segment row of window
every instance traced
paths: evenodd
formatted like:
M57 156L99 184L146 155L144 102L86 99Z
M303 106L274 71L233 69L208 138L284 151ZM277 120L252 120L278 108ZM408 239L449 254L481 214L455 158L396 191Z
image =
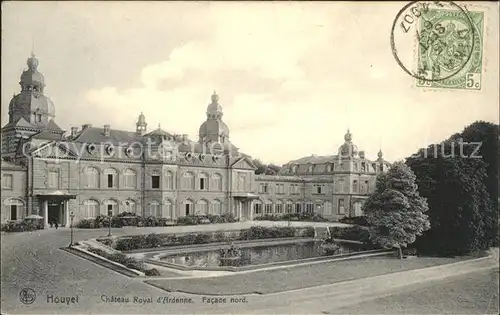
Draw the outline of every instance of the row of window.
M369 181L365 180L362 184L357 182L359 181L355 180L353 182L352 191L355 193L369 193ZM344 186L346 182L343 180L338 180L335 186L335 191L338 193L347 192L348 188ZM312 194L316 194L323 195L326 193L325 189L325 185L321 184L314 184L313 187ZM267 183L261 183L259 186L259 193L264 194L270 193L269 184ZM299 184L290 184L289 189L289 194L300 194L300 188ZM284 184L276 184L276 188L275 190L276 194L285 194Z
M148 203L144 209L144 214L141 213L142 211L133 200L126 200L123 204L119 204L116 200L107 200L103 202L104 207L101 207L98 201L91 199L84 201L81 218L94 218L98 215L116 215L123 212L128 212L147 217L152 216L166 218L172 218L175 207L173 201L167 200L162 204L158 201L152 201ZM208 215L206 214L218 215L222 215L222 202L216 199L210 202L204 199L200 200L195 203L188 199L181 204L181 215Z
M180 185L182 190L192 190L196 189L203 190L209 190L222 191L222 176L219 174L214 174L209 178L208 174L201 173L196 179L194 174L190 172L187 172L182 174ZM88 168L85 173L85 188L100 188L100 175L98 170L94 168ZM133 189L137 189L137 174L132 170L125 170L123 174L123 188ZM104 171L104 176L106 176L106 188L118 188L118 176L116 171L112 169ZM165 172L164 185L163 189L168 190L174 189L174 178L172 172ZM161 189L161 177L157 172L150 176L150 189Z
M365 162L360 162L362 163L353 163L353 171L356 172L367 172L382 171L384 170L384 166L385 165L381 164L374 163L371 165ZM341 163L337 165L335 164L327 164L326 167L326 172L329 173L333 171L339 170L343 170L344 165L348 165L347 164ZM293 173L297 173L298 167L298 165L292 165L290 168L290 172ZM313 173L315 165L313 164L309 164L307 172L309 173Z
M313 213L315 212L321 214L327 213L331 211L331 203L329 202L324 203L320 202L312 203L314 202L306 202L305 204L302 202L293 202L289 200L285 202L279 200L274 203L269 200L263 202L259 201L256 201L253 206L253 213L257 216L268 214L277 214L275 215L298 213ZM345 214L346 209L343 198L340 198L338 201L337 213L341 215Z

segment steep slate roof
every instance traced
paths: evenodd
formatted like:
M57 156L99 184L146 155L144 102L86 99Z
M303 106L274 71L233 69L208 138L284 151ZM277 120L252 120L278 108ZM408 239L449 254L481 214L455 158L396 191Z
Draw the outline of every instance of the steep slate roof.
M310 155L312 156L303 157L296 160L292 160L286 164L306 164L310 163L315 164L323 164L329 162L333 162L338 159L338 155L322 156Z
M50 120L47 125L46 129L62 131L62 129L54 122L56 121Z
M56 134L46 130L43 131L34 135L29 138L34 139L53 140L63 140L64 138L65 137L61 134Z
M75 137L69 140L73 142L96 143L104 143L109 142L114 144L123 143L129 143L141 141L141 136L135 132L131 131L125 131L121 130L111 129L110 130L109 136L104 135L104 129L95 127L87 127L79 132Z
M165 131L159 127L158 128L146 134L145 136L155 135L164 136L173 136L173 135Z

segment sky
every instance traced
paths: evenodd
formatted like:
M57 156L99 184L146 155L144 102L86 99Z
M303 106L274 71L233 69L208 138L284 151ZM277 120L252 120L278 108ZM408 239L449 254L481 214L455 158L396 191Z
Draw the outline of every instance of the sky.
M352 132L354 143L373 160L381 147L386 160L395 161L413 154L420 148L443 140L477 120L499 123L499 36L498 3L476 3L486 14L482 83L481 91L423 89L414 85L416 80L403 71L392 54L390 43L391 27L404 2L303 2L234 2L2 2L1 115L2 126L8 121L8 105L13 94L20 93L19 78L33 47L46 83L45 93L56 105L56 122L64 129L89 123L95 126L110 124L112 129L135 130L136 117L143 111L150 131L159 127L173 133L188 134L190 139L197 140L199 127L206 118L206 109L214 89L219 95L231 141L243 152L268 163L282 164L304 156L336 154L348 128ZM403 59L414 56L411 38L397 42Z

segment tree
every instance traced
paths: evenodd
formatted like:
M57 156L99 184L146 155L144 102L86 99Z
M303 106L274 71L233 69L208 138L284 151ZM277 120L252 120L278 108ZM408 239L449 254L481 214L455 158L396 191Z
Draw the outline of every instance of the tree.
M253 164L258 168L255 170L255 174L260 175L258 174L273 175L277 175L279 172L281 168L280 166L273 164L265 164L261 161L258 159L253 159Z
M426 200L419 195L415 181L416 177L408 166L401 162L396 162L386 174L380 174L377 178L375 191L368 199L363 209L370 227L370 238L373 242L385 247L393 247L398 248L399 256L402 259L402 248L414 242L417 236L430 228L428 217L425 213L428 209Z
M267 169L266 165L265 165L258 159L253 159L253 164L258 168L255 170L255 174L265 174L266 169Z
M449 140L437 145L432 145L407 159L407 163L416 175L420 194L427 199L429 206L429 216L432 228L417 238L416 245L420 252L431 254L448 255L461 255L476 250L485 249L489 247L496 231L495 213L485 183L487 178L486 165L482 159L470 158L477 146L465 144L458 146L454 144L454 140Z
M499 164L499 139L500 125L482 121L476 121L464 129L461 133L453 135L448 141L462 141L471 146L471 158L475 158L479 157L485 164L486 170L486 177L484 181L487 190L490 197L492 208L489 213L490 217L486 223L485 230L487 241L491 246L498 246L499 241L498 228L498 220L500 209ZM480 150L475 152L476 148Z

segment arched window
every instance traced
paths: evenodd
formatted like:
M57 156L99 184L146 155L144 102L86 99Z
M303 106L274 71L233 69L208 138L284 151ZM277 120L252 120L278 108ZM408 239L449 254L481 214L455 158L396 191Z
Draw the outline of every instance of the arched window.
M165 189L170 190L174 189L173 188L173 173L171 171L167 171L165 174L165 181L166 186Z
M132 189L136 189L137 187L137 178L136 173L135 171L131 169L126 169L123 174L124 178L124 188Z
M211 210L211 214L216 215L221 215L222 213L222 206L220 201L216 199L212 201Z
M269 214L269 215L273 213L273 205L271 200L266 200L264 206L264 212L265 214Z
M288 200L286 203L286 208L285 210L287 214L289 214L293 213L293 205L292 201Z
M137 210L136 203L134 200L128 199L129 200L125 200L124 205L121 210L123 210L120 212L128 212L132 213L137 214Z
M328 173L332 172L332 165L331 164L327 164L326 167L326 172L328 172Z
M200 200L199 200L197 204L196 215L204 215L208 214L208 203L206 200L202 199Z
M13 221L22 219L24 217L25 211L25 205L23 201L18 199L13 198L9 198L4 201L4 207L5 211L2 211L2 221L11 220Z
M117 201L110 199L111 200L107 200L104 202L105 206L105 215L117 215L119 210L118 203Z
M111 168L104 170L104 173L106 181L106 186L104 187L111 188L116 188L118 187L117 182L117 171L114 169Z
M167 199L164 204L163 211L163 216L161 217L168 218L172 218L172 212L173 208L172 201L168 199Z
M257 216L261 216L262 214L262 202L258 200L257 199L254 203L254 214Z
M313 213L314 211L314 204L310 201L309 200L306 204L306 213Z
M182 189L187 190L194 190L194 177L193 173L189 172L185 172L184 174L183 172L182 183Z
M275 206L275 214L283 214L283 202L281 200L277 200Z
M161 207L160 203L158 201L154 200L154 201L149 202L148 208L147 206L146 209L145 217L153 216L156 217L160 217L162 216Z
M205 173L201 173L199 176L199 189L202 190L208 190L208 177Z
M222 176L219 174L217 173L213 175L213 190L220 191L222 190Z
M300 202L296 202L295 205L295 213L301 213L301 210L302 206Z
M88 167L85 171L84 175L85 181L85 187L88 188L93 188L98 189L99 187L99 172L96 168L92 167Z
M98 214L99 216L99 204L96 200L90 199L89 200L85 200L83 204L83 212L82 217L85 218L93 218L97 217Z
M184 214L184 215L188 216L189 215L193 215L194 211L193 206L193 202L190 200L188 199L183 202Z

